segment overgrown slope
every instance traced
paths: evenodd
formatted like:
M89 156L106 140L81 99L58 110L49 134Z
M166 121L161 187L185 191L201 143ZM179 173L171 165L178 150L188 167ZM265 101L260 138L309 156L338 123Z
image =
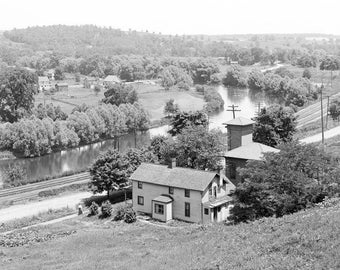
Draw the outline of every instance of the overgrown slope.
M104 225L101 221L86 218L57 225L59 230L77 229L77 233L73 235L48 242L35 244L28 248L24 247L12 248L1 248L0 269L40 269L43 264L43 269L340 269L340 203L326 207L319 207L277 219L273 218L264 219L253 223L234 226L215 225L203 226L195 224L191 225L185 225L181 228L166 228L140 222L130 225L122 223L109 222Z

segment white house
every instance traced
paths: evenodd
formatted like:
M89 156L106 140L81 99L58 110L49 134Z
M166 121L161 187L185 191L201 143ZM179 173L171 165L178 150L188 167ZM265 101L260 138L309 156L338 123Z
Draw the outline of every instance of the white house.
M172 161L171 165L167 166L154 164L142 163L131 176L133 207L135 211L147 214L154 218L165 222L173 219L177 219L192 222L198 222L202 223L223 221L228 217L230 208L231 198L228 193L236 187L223 175L213 172L184 168L176 167L176 162Z
M113 75L108 75L103 81L103 86L106 87L110 87L111 85L121 83L121 81L117 76Z
M38 79L38 83L39 91L50 90L52 88L52 84L49 78L45 76L39 76Z

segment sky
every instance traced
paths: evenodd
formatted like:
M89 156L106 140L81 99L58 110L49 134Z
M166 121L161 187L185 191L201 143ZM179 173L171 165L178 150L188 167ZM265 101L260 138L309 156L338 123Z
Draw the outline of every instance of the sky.
M29 26L59 24L74 25L91 24L129 30L146 31L167 34L211 34L251 34L274 33L320 33L340 35L340 0L334 0L207 0L86 0L56 0L52 1L40 0L0 0L0 30L8 30L14 28L25 28Z

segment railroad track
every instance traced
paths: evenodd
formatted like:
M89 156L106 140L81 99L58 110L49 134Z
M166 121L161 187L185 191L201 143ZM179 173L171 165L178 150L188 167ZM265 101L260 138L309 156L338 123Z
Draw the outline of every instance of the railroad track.
M82 173L70 176L63 177L31 184L29 184L17 187L5 189L0 189L0 201L9 200L17 200L26 199L37 196L37 194L41 191L48 189L60 187L67 186L72 184L85 183L90 181L90 174L87 172Z

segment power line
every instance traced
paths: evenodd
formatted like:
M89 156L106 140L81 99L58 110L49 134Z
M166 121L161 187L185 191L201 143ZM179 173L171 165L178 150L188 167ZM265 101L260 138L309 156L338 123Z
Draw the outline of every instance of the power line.
M239 109L234 109L239 107L238 106L235 106L234 104L230 106L227 107L233 108L225 111L232 111L233 113L233 119L235 119L235 112L238 111L242 111Z

